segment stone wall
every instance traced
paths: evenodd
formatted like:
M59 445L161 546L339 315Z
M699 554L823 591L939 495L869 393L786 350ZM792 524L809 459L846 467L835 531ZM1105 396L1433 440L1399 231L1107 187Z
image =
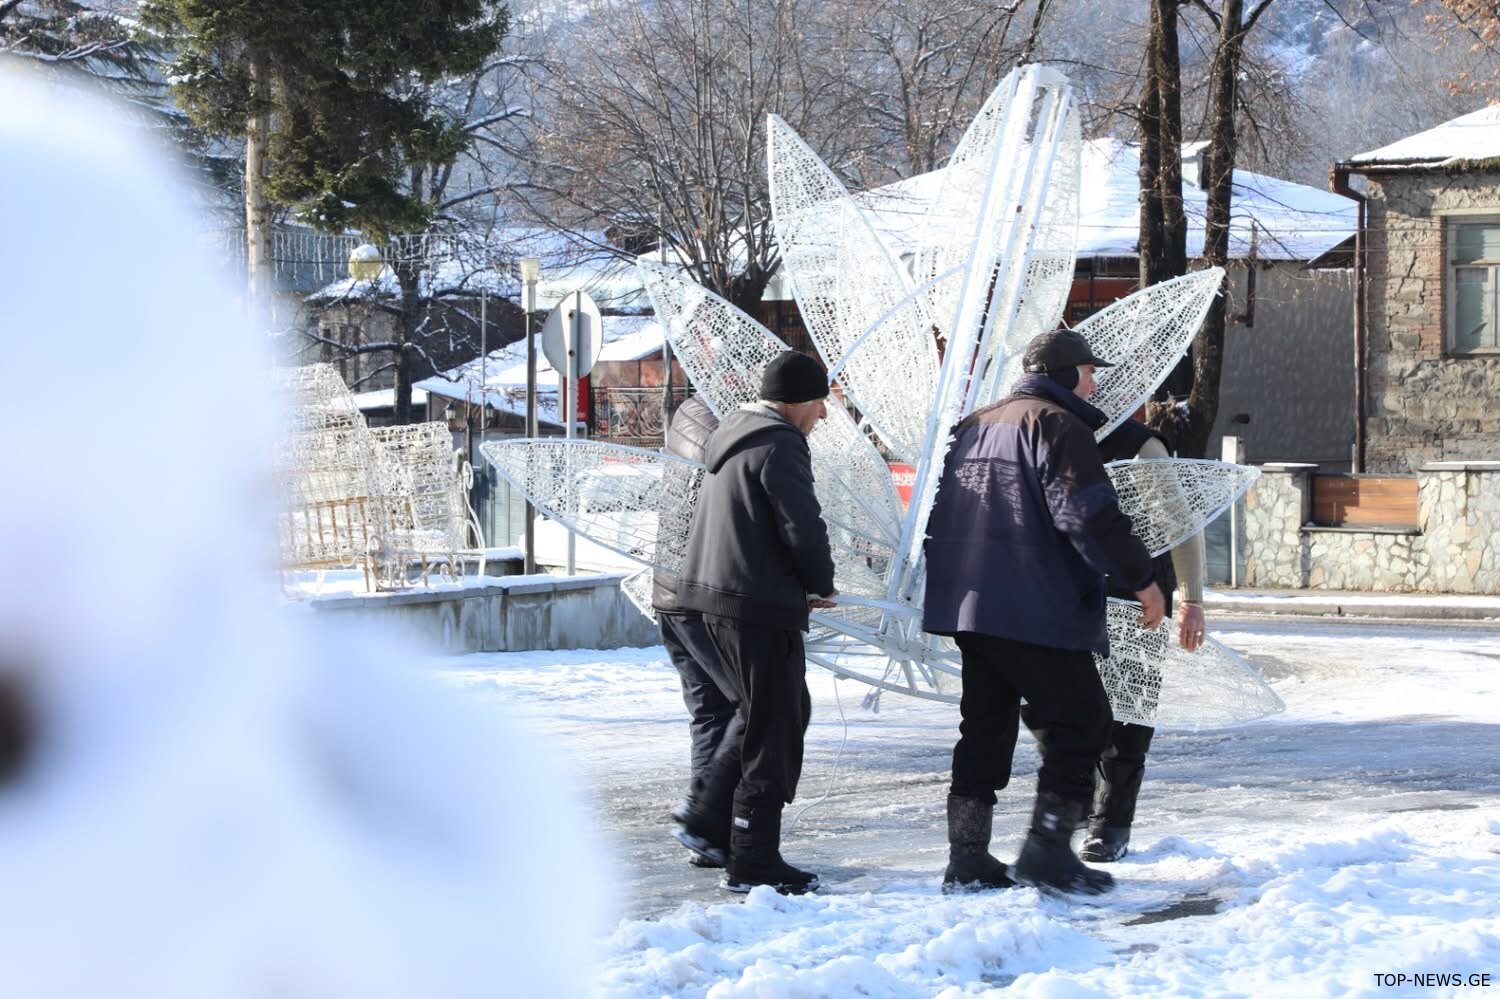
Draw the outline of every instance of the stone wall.
M307 606L359 626L395 625L411 634L423 647L446 653L516 651L656 645L661 640L656 625L639 612L620 589L621 573L564 577L537 575L489 579L459 588L415 588L403 591L308 599Z
M1487 541L1500 530L1500 462L1452 462L1427 465L1418 472L1419 524L1410 529L1324 528L1311 524L1311 486L1317 466L1305 464L1268 464L1244 500L1244 586L1373 591L1500 594L1500 557Z
M1447 321L1445 297L1447 219L1484 213L1500 216L1500 172L1463 170L1414 172L1371 176L1369 186L1366 454L1368 471L1406 473L1435 461L1492 459L1500 456L1500 355L1447 355L1444 334Z

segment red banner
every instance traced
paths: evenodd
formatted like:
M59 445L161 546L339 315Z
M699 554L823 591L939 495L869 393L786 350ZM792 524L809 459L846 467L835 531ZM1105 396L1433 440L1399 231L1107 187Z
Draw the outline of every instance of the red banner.
M889 465L898 494L904 506L909 504L915 479L915 467L902 463L890 463Z

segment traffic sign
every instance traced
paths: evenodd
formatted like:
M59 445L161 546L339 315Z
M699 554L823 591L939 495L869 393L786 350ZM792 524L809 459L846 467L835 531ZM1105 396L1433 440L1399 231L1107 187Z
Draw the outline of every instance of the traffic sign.
M584 376L589 373L602 347L602 321L599 309L587 293L579 291L567 294L548 316L542 334L543 353L561 378ZM576 344L576 367L570 367L568 355L571 342Z

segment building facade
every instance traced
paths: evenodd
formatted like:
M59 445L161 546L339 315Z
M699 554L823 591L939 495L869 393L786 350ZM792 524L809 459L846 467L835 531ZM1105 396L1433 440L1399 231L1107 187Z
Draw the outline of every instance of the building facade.
M1366 268L1361 360L1365 470L1409 474L1432 462L1488 460L1500 456L1500 213L1500 109L1488 107L1338 164L1335 171L1364 175Z

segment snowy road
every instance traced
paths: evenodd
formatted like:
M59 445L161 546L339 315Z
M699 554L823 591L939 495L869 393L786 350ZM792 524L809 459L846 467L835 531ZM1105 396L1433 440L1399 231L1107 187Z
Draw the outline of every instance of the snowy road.
M833 994L858 989L880 995L967 994L1002 985L1046 995L1066 982L1085 993L1400 994L1402 986L1379 986L1375 973L1421 972L1500 975L1500 626L1221 618L1210 623L1217 637L1252 658L1289 706L1284 716L1231 731L1158 733L1129 860L1113 867L1122 888L1099 902L1064 901L1027 890L949 900L936 891L946 852L943 801L957 709L886 694L876 714L859 707L868 688L811 670L814 711L800 800L788 810L787 857L820 873L826 887L818 898L728 900L713 873L692 868L666 832L666 811L682 791L688 742L675 674L659 649L469 656L445 666L460 683L522 709L571 749L629 872L626 918L610 943L611 961L599 983L609 995ZM1032 742L1023 735L1013 783L997 808L995 853L1008 860L1019 846L1036 763ZM827 791L829 798L790 820Z

